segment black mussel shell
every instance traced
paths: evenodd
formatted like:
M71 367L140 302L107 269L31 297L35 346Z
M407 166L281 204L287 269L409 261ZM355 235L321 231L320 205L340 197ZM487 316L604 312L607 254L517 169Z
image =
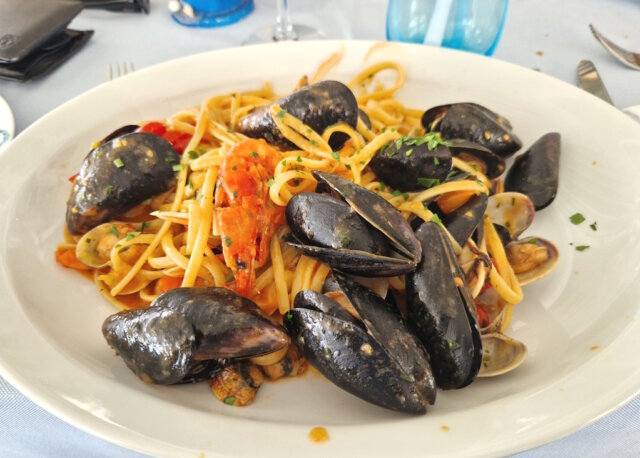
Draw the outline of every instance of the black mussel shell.
M214 360L218 361L264 355L281 349L289 344L289 338L283 328L272 323L261 315L257 306L251 301L226 288L178 288L160 295L149 308L123 311L109 317L104 322L102 330L107 342L123 359L129 368L144 381L159 384L171 384L198 379L200 374L216 370L216 363L204 366L201 361Z
M533 203L536 210L543 209L552 203L557 193L559 178L559 166L561 147L561 137L559 133L548 133L535 142L526 152L516 157L512 166L508 172L504 184L505 191L519 192L527 195Z
M174 185L175 179L174 165L179 163L179 157L170 143L159 136L147 133L134 132L116 138L93 149L85 158L75 182L67 204L66 222L70 233L75 235L83 233L94 227L123 213L149 198L167 191Z
M485 146L502 158L507 158L520 149L522 144L518 137L511 131L511 125L506 119L475 103L455 103L432 108L423 113L422 124L427 131L436 131L441 133L443 138L447 140L454 139L462 139Z
M463 246L483 220L484 214L487 206L488 196L483 193L472 197L463 205L444 217L443 223L449 232L459 245Z
M480 166L480 171L490 180L498 177L505 171L505 160L487 148L481 145L463 140L451 140L448 146L454 156L472 164L476 164Z
M137 125L125 125L115 130L105 137L98 143L101 145L121 136L137 131L140 127Z
M362 327L362 323L352 315L339 303L325 295L311 290L303 290L298 293L294 299L294 308L303 308L312 310L316 310L344 321L353 323L354 325Z
M320 134L328 127L339 122L345 122L353 128L357 128L358 108L356 98L348 87L342 83L335 81L324 81L305 88L275 102L282 108ZM255 110L240 120L237 126L238 131L250 137L264 139L269 143L284 148L295 148L295 146L282 136L270 114L271 104ZM333 149L338 149L343 145L338 140L344 141L344 136L329 142Z
M400 139L386 145L377 152L369 163L371 169L381 181L397 190L404 191L419 191L428 187L427 182L433 183L433 180L444 181L451 170L452 164L452 154L448 147L439 143L434 149L430 149L427 142L420 142L420 138L410 138L404 140Z
M476 321L475 303L466 284L465 277L457 263L456 257L446 234L436 223L425 222L415 234L422 244L423 255L416 271L408 275L406 283L407 305L407 320L429 353L433 372L438 387L444 389L454 389L463 387L472 382L479 371L482 359L482 347L479 330Z

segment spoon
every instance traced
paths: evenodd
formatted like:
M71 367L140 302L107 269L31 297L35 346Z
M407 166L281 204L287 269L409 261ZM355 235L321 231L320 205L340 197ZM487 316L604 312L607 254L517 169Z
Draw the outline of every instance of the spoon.
M506 373L518 367L524 360L527 354L527 348L523 343L498 332L482 335L483 362L477 377L492 377Z

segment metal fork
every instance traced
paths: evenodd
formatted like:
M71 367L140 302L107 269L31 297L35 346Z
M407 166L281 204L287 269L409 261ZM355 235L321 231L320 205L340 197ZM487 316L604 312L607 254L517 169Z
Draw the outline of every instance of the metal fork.
M601 34L592 24L588 24L594 36L603 46L609 52L618 60L625 65L636 70L640 70L640 54L629 51L624 49L612 42Z
M121 76L134 72L135 68L133 62L129 62L128 64L126 63L119 64L119 63L112 64L108 64L107 73L107 79L110 81Z

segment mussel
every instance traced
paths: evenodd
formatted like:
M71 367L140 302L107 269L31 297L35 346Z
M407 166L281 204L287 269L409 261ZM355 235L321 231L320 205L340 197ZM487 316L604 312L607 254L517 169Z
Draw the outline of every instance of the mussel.
M75 182L67 204L66 222L70 234L81 234L103 222L114 218L149 198L167 191L172 187L175 181L174 165L179 163L179 157L170 143L158 136L146 133L135 132L121 136L102 144L90 152L85 159Z
M509 170L505 179L504 186L506 191L520 192L530 197L536 210L542 209L551 204L557 193L559 178L560 144L561 138L559 133L548 133L535 142L525 153L516 157L512 166Z
M311 86L305 87L294 93L275 102L284 110L300 120L315 131L320 134L328 127L339 122L344 122L356 129L358 118L358 105L355 97L347 86L337 81L323 81ZM285 148L296 148L282 134L271 117L270 110L271 104L254 110L238 122L237 131L254 138L263 138L270 144ZM339 149L344 141L344 137L337 137L337 140L330 140L330 145L335 149Z
M315 193L304 193L294 196L289 202L286 209L287 222L293 231L285 241L306 254L327 262L331 267L362 276L393 276L413 270L420 255L420 247L409 225L399 212L389 203L376 194L341 177L323 172L313 171L314 177L340 195L347 203L331 196Z
M462 139L485 146L502 158L506 158L512 155L522 147L521 140L511 131L511 125L507 119L478 104L472 103L454 103L431 108L422 115L422 125L429 132L433 131L440 132L443 138L447 140L454 139Z
M290 340L284 329L263 317L253 302L225 288L177 288L162 294L148 308L122 311L105 319L102 330L109 345L119 354L130 369L140 378L148 383L173 384L192 380L194 376L204 372L208 375L221 361L243 359L263 355L278 351L287 346Z
M398 310L370 290L334 270L334 276L340 287L359 315L361 322L357 322L345 311L335 313L341 306L325 296L311 291L302 291L295 298L293 310L284 315L284 324L291 335L293 343L298 346L307 360L330 380L343 389L363 399L380 406L399 411L414 413L425 413L427 405L435 403L436 389L427 354L418 340L408 329Z
M476 316L475 303L471 295L464 276L458 264L452 247L444 230L435 223L426 222L417 230L416 235L422 246L422 259L415 272L408 274L406 282L407 310L407 321L429 353L434 376L438 387L444 389L454 389L461 388L471 383L479 371L482 359L482 345Z
M418 138L403 137L382 147L370 161L369 166L379 179L388 185L400 191L416 191L424 189L426 182L430 183L444 181L451 170L452 164L452 153L446 145L437 141L429 141L429 134Z
M490 180L497 178L504 172L506 165L504 159L499 156L487 148L477 143L473 143L465 140L454 139L447 142L450 152L455 156L474 166Z
M486 194L482 193L472 197L464 204L452 212L444 216L443 223L449 233L460 246L464 245L468 238L473 234L477 227L482 227L481 223L483 219L487 205L488 199Z

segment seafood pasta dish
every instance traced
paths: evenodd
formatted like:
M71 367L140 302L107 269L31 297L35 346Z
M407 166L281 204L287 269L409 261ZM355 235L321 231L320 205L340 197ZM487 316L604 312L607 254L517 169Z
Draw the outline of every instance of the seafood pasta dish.
M199 105L166 118L125 125L95 143L73 177L67 205L65 239L56 250L56 262L90 277L104 298L121 310L105 320L102 330L107 343L142 381L157 384L207 383L215 396L230 406L250 405L263 382L303 374L310 364L334 384L362 399L385 408L423 414L436 400L437 390L462 389L478 377L493 377L517 368L526 358L526 345L508 336L510 323L523 296L522 286L547 274L557 262L558 251L550 240L523 235L538 211L553 203L558 185L560 135L552 131L525 149L507 118L473 101L429 107L407 107L394 96L407 83L404 69L395 62L378 62L344 83L326 77L341 57L337 53L287 94L276 94L268 81L252 91L211 95Z

